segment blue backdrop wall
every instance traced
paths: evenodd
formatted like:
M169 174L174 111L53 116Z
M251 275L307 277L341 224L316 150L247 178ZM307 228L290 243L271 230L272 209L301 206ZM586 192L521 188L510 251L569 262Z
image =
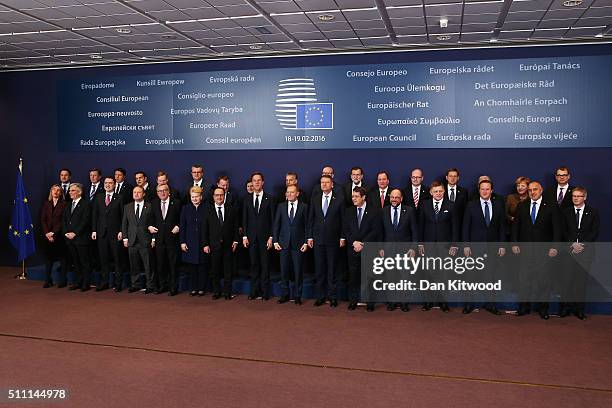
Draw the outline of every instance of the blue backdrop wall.
M351 166L360 165L365 169L367 181L372 185L377 171L383 169L390 171L392 185L404 187L408 184L410 170L414 167L423 167L426 183L442 176L448 167L458 167L461 171L461 185L471 188L480 174L488 174L496 183L496 191L506 194L512 191L514 179L521 174L551 185L554 181L552 174L557 165L567 165L571 170L573 183L590 187L589 202L602 211L602 240L608 241L612 238L611 223L607 206L612 199L612 191L604 187L612 171L612 149L447 149L304 150L128 152L64 153L58 151L58 103L57 82L63 80L106 78L110 76L159 74L186 72L346 64L399 63L405 62L596 55L612 55L612 45L575 46L459 50L275 58L121 66L5 73L0 74L0 118L2 137L2 158L0 165L5 178L6 193L0 203L0 225L8 226L15 185L16 167L19 157L23 157L26 188L30 197L33 218L38 221L40 205L47 195L49 185L57 181L59 168L65 166L72 168L74 181L88 182L88 169L95 166L109 173L116 167L126 167L130 175L137 170L143 170L152 175L160 168L168 172L172 184L183 191L190 180L190 165L195 162L204 164L207 180L212 181L218 174L229 174L234 187L241 190L245 179L255 169L266 174L266 187L275 189L284 184L284 173L289 170L298 172L302 188L309 190L316 181L322 167L328 164L335 168L337 181L345 183ZM0 265L15 265L15 253L4 235L0 252ZM29 263L40 262L35 256Z

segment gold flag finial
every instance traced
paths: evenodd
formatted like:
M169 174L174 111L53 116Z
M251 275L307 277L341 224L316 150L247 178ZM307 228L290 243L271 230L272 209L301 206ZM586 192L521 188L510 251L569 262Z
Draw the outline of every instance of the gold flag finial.
M21 157L19 160L19 164L18 167L21 174L22 172L23 159Z

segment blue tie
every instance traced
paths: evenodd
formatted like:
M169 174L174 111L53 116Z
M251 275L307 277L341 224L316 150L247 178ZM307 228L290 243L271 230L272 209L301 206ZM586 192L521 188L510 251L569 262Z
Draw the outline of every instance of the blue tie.
M362 208L360 207L356 210L358 210L358 221L357 219L358 228L360 228L360 226L362 219Z
M326 194L325 198L325 202L324 200L322 211L323 211L323 215L325 218L328 210L329 204L329 198Z
M490 213L489 206L487 201L485 201L484 204L485 205L484 212L486 226L489 227L491 219L490 217Z
M536 208L537 202L533 202L532 204L531 217L532 224L535 224L536 218Z
M398 207L394 207L393 225L396 230L397 230L399 221L398 218Z
M291 206L289 216L291 223L293 223L295 211L294 207L294 203L292 201L290 204Z

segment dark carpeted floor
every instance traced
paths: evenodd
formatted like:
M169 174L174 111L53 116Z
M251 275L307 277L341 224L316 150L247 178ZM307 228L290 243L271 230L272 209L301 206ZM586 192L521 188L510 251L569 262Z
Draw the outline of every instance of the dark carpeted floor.
M12 280L15 270L0 268L1 313L0 328L0 388L68 388L69 399L56 403L13 404L9 406L106 407L278 406L297 407L329 406L420 407L612 407L612 316L592 316L584 322L572 317L543 321L535 315L518 318L510 315L496 316L483 312L464 316L457 308L447 315L437 310L422 312L415 307L408 313L386 311L382 305L372 314L362 308L350 313L343 303L335 310L326 305L316 309L309 300L303 306L248 300L242 295L231 301L189 297L184 293L176 297L140 293L74 292L55 288L41 289L41 282ZM0 395L0 408L7 399Z

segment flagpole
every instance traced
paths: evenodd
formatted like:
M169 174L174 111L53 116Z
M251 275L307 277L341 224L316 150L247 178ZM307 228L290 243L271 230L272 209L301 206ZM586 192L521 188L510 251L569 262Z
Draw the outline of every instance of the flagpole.
M23 259L21 263L22 268L21 269L21 273L15 276L15 279L22 280L26 280L27 278L26 272L25 269L25 259ZM22 174L23 170L23 160L20 156L19 161L18 169L20 174Z
M26 280L27 278L25 270L25 260L22 260L22 269L21 274L16 275L15 278L15 279L22 280Z

